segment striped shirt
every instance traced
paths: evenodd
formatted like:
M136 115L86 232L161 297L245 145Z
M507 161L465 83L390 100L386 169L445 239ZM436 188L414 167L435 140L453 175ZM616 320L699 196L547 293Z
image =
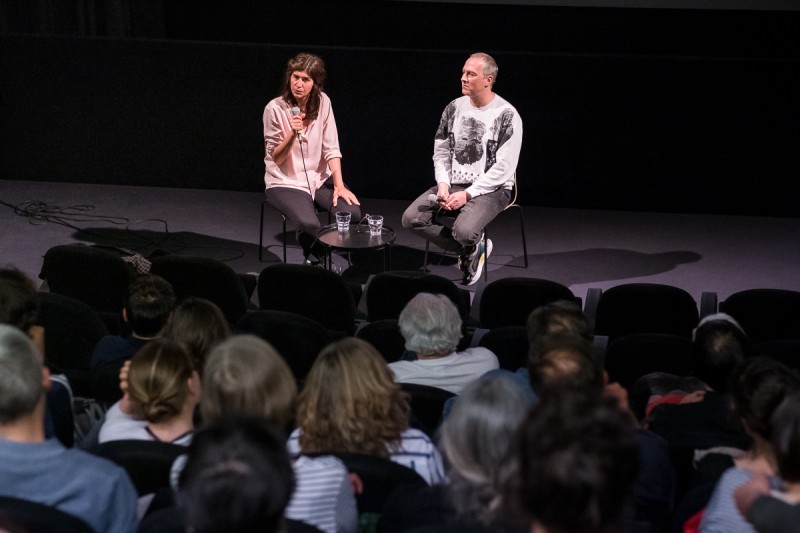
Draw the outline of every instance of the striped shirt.
M716 485L711 497L704 510L698 531L702 533L756 533L754 527L744 519L737 509L734 498L734 491L749 481L753 475L751 471L737 467L727 469L721 476ZM780 486L779 478L772 476L769 484L775 488Z
M421 430L414 428L408 428L402 433L400 445L397 449L390 450L390 460L415 470L430 485L440 483L445 481L444 469L441 454L431 439ZM287 445L291 457L299 457L301 452L299 444L300 431L296 428L290 436Z
M296 485L291 501L285 511L285 517L313 525L327 533L356 533L358 524L358 515L355 497L348 470L342 461L332 456L319 456L315 457L298 456L293 463Z

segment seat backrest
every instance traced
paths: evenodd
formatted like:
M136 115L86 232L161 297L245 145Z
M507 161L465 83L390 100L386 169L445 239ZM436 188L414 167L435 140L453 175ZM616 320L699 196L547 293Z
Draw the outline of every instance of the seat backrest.
M443 412L446 400L456 396L453 392L433 386L411 383L401 383L402 390L409 394L411 413L413 417L422 430L432 437L434 437L443 419Z
M481 328L490 329L503 326L525 326L529 315L535 308L559 300L579 301L569 288L559 283L550 280L526 277L508 277L492 281L478 288L474 305L478 305L478 318Z
M170 473L173 462L180 455L186 453L186 447L171 443L131 439L104 442L86 450L92 453L112 461L125 469L132 481L140 496L157 492L161 488L169 487Z
M800 291L773 289L750 289L737 292L730 295L719 304L719 310L732 316L738 321L753 343L776 339L800 339Z
M356 500L359 514L372 513L380 514L389 498L396 489L403 487L410 487L422 489L428 486L424 479L415 470L395 462L390 459L370 455L354 453L336 453L335 456L342 460L349 471L358 475L363 485L363 492L356 496Z
M524 326L505 326L492 329L483 334L478 341L478 346L484 347L490 350L497 356L500 368L515 372L520 368L527 367L527 361L529 349L529 344L527 328Z
M773 339L757 343L754 347L754 351L756 355L763 355L775 358L791 368L800 371L800 339Z
M690 338L677 335L657 333L640 333L619 337L609 343L605 355L605 368L611 381L619 383L628 390L639 377L654 372L663 372L679 376L686 376L690 374L692 369L691 361L692 343Z
M162 277L168 281L172 286L178 301L190 297L198 297L207 299L219 306L229 323L234 324L248 310L249 300L245 287L240 277L230 266L223 262L212 258L172 254L153 258L150 272Z
M38 323L43 326L45 331L46 363L52 372L66 375L70 382L74 395L84 397L91 397L90 374L90 364L93 350L98 341L110 332L97 312L84 302L62 294L46 292L38 292L39 302Z
M367 341L377 349L388 363L399 361L405 351L405 340L401 333L397 319L384 319L371 322L365 322L359 326L354 336Z
M663 284L643 283L631 283L614 286L603 291L599 298L595 313L594 334L607 336L610 342L621 336L637 333L667 333L691 338L694 329L699 321L699 313L697 304L692 296L686 291L678 287Z
M97 311L116 313L121 312L129 285L136 276L135 269L118 254L98 247L76 244L56 245L47 250L44 256L39 278L46 281L49 291L72 297L85 303Z
M369 279L365 289L366 311L368 321L375 321L385 319L397 319L405 306L417 293L424 292L446 295L456 306L465 323L469 315L469 293L461 289L451 280L439 275L416 271L388 271L376 274Z
M29 533L47 533L57 531L61 533L94 533L93 528L81 518L61 510L54 506L19 498L8 496L0 496L0 529L13 532L22 531Z
M340 276L328 270L308 265L303 265L279 263L268 266L260 272L258 280L258 296L260 309L292 312L313 319L332 331L352 335L356 328L356 306L351 289Z
M328 329L318 322L308 317L287 311L267 310L250 311L240 319L235 326L236 332L253 334L263 339L272 345L285 360L300 385L304 380L321 350L331 342L334 338Z

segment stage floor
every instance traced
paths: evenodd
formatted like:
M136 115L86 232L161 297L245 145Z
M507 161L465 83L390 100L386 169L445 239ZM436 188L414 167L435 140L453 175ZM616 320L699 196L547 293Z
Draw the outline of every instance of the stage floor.
M720 300L741 289L760 288L800 289L800 218L782 218L694 215L544 208L524 206L529 265L526 269L516 213L505 212L488 228L495 247L488 266L488 279L523 276L550 279L568 286L582 299L590 287L604 289L626 282L664 283L684 288L699 301L702 292L716 292ZM281 260L281 222L278 213L267 210L264 262L258 260L260 193L45 182L1 181L0 186L0 224L0 262L16 266L37 281L44 253L53 245L72 243L100 244L130 249L147 256L157 249L175 253L213 257L225 261L237 272L259 272L267 265ZM393 228L398 236L390 251L393 270L418 270L423 264L424 242L400 227L400 217L407 201L361 199L363 213L384 214L386 225ZM343 268L343 277L362 283L382 266L382 255L363 254L348 265L346 257L334 254L334 262ZM455 257L432 254L430 271L460 283L460 273L455 266ZM290 234L288 262L300 263L302 253ZM481 279L470 291L485 282Z

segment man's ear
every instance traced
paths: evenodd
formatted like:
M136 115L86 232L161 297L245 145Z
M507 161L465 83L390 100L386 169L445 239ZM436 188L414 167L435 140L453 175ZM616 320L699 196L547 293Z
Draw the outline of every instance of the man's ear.
M42 368L42 385L45 392L49 392L52 386L51 376L51 372L47 366L43 365Z
M122 310L122 317L124 322L126 323L128 322L127 315L127 311L125 307L123 307Z

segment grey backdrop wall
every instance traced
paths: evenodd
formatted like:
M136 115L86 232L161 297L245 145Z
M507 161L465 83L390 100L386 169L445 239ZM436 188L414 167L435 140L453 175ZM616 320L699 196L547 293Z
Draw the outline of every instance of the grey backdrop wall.
M0 36L0 171L5 179L110 183L258 191L263 185L261 111L274 94L286 59L300 50L318 52L328 63L328 86L339 125L345 175L350 186L363 197L410 199L432 183L431 146L440 113L449 100L459 95L459 70L470 51L492 52L501 67L496 90L516 106L526 126L519 172L523 205L653 211L797 216L797 149L800 139L800 64L796 12L724 12L452 5L380 2L314 8L300 18L288 7L236 7L200 12L182 1L164 3L159 38L136 38L136 30L124 38L17 31Z

